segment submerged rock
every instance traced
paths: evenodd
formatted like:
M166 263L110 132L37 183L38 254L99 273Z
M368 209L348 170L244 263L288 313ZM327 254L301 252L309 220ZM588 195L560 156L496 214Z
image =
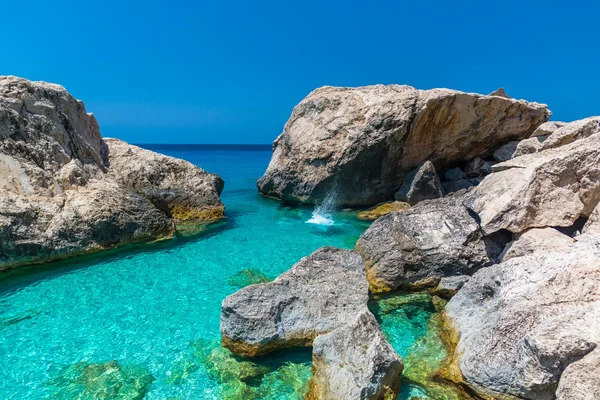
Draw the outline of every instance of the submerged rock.
M359 212L357 214L357 218L363 220L375 220L380 217L389 213L394 212L406 210L411 208L410 204L403 202L395 201L381 204L374 207L368 210Z
M155 379L145 368L135 365L121 365L115 360L106 363L98 364L78 363L67 368L60 377L54 379L48 383L58 389L53 394L53 398L62 399L113 399L117 398L137 400L143 399L150 388Z
M495 172L489 175L473 190L467 196L466 205L480 217L480 224L486 235L503 229L516 233L535 227L568 227L581 216L588 217L600 199L600 133L561 147L519 157L493 166Z
M258 182L258 189L265 195L296 203L318 203L333 192L339 206L368 206L389 200L401 185L408 172L428 159L438 168L470 160L487 154L502 143L527 137L551 115L545 105L500 97L471 94L445 89L418 90L408 86L392 85L377 85L354 88L323 87L314 91L296 106L282 133L274 143L273 155L267 171Z
M322 399L338 400L354 399L392 399L397 397L400 384L400 378L403 368L402 360L387 341L373 315L368 311L364 311L348 324L316 338L313 345L313 376L310 382L310 389L306 399Z
M75 99L62 86L5 76L0 78L0 270L17 267L21 265L52 260L132 242L168 237L176 231L174 223L184 219L177 210L196 210L190 214L201 221L211 221L222 214L223 206L218 197L222 188L222 181L217 176L205 172L187 162L149 152L116 140L109 141L110 147L101 137L98 124L93 115L87 113L82 102Z
M238 288L242 288L250 285L270 282L272 279L267 276L260 271L256 269L245 269L235 274L228 278L227 283L230 286Z
M430 161L426 161L423 165L409 173L405 179L401 187L395 195L395 199L413 205L423 200L433 199L442 197L444 193L442 186L434 166Z
M324 247L302 259L289 270L270 283L248 286L229 296L222 302L221 327L223 345L239 355L252 356L269 352L278 348L297 346L310 346L318 335L327 333L351 320L366 308L368 297L368 285L366 281L363 263L359 255L353 251Z
M375 221L356 243L356 249L364 260L367 278L372 292L383 292L400 288L411 289L435 288L443 277L459 275L469 275L484 266L492 264L504 247L484 238L477 222L461 203L461 198L446 197L438 200L425 201L407 211L389 214Z
M597 372L594 378L584 366L595 364L588 357L600 343L600 237L585 234L580 236L569 250L555 252L541 251L528 256L518 257L478 271L450 301L445 310L448 325L458 340L452 364L457 367L453 377L468 385L484 398L504 398L510 396L529 399L552 399L559 396L557 389L562 387L564 397L581 381L582 387L597 387Z

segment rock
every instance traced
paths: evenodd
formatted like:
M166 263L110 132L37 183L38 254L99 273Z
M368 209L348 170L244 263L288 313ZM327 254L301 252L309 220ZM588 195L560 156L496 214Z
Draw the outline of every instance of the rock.
M501 162L509 160L513 158L517 147L520 141L512 141L499 148L493 153L493 157L496 161Z
M328 333L351 320L367 308L368 288L362 261L357 252L325 247L302 259L289 270L270 283L248 286L229 296L222 302L221 329L223 345L238 354L248 356L263 354L278 348L297 346L310 346L318 335Z
M463 179L451 182L443 182L442 185L443 188L446 193L452 193L457 192L464 189L468 189L479 184L483 180L483 176L478 178Z
M315 339L313 347L313 375L311 379L309 392L306 398L310 400L323 399L335 400L358 399L395 399L398 395L400 384L400 376L403 370L403 362L387 341L373 315L368 311L364 311L348 324Z
M258 182L259 191L264 195L295 203L317 204L333 193L339 206L345 207L368 206L389 200L402 184L406 174L429 159L438 169L487 155L491 150L508 141L526 138L551 115L545 105L500 97L471 94L446 89L418 90L408 86L390 85L377 85L355 88L324 87L314 91L296 106L282 133L274 143L273 156L266 172Z
M481 170L485 162L482 158L476 157L476 158L467 163L466 167L465 168L465 173L468 177L472 177L470 178L476 177L482 174Z
M438 286L434 289L434 293L439 296L449 298L455 295L470 278L470 276L466 275L460 275L456 276L450 276L441 278Z
M528 399L553 399L560 381L564 380L565 390L579 380L591 385L598 376L596 370L591 382L589 371L579 365L600 343L600 244L599 236L581 235L579 239L569 250L555 253L542 251L528 256L515 258L477 271L445 307L446 325L458 343L449 364L457 369L452 376L466 384L484 398L507 398L511 396Z
M507 244L505 249L501 256L499 261L505 261L512 258L525 256L537 252L549 252L567 250L573 245L574 241L572 238L551 227L545 228L532 228L515 235L515 240Z
M583 233L598 234L600 235L600 205L597 205L591 214L586 222L582 231Z
M466 174L460 168L456 167L446 171L444 175L446 181L451 182L461 180L465 178L466 178Z
M489 175L474 189L467 195L465 204L479 216L482 229L488 234L505 229L516 234L530 228L551 226L558 227L568 227L581 216L588 217L600 199L600 164L597 160L600 156L600 135L593 135L565 146L519 157L493 166L495 172Z
M221 179L184 161L174 159L143 150L116 140L110 141L111 149L101 137L98 124L93 115L87 113L82 102L75 99L61 86L13 77L1 76L0 84L0 271L26 264L44 262L133 242L152 240L172 236L180 219L170 206L188 205L197 210L217 210L222 215L223 206L218 197L223 185ZM203 222L214 220L215 213L198 215Z
M600 348L598 348L579 360L570 364L565 368L561 376L556 393L556 400L594 400L600 398L600 380L598 374L600 370Z
M131 145L117 139L105 139L109 149L110 174L117 181L126 186L134 188L142 195L147 198L159 209L163 211L177 223L195 221L213 221L224 217L224 207L219 198L224 186L223 180L217 175L208 173L187 161L163 155Z
M233 275L228 278L227 283L230 286L238 288L242 288L254 284L267 283L273 280L259 270L253 268L242 270Z
M410 210L389 214L375 221L356 243L356 249L363 258L371 291L375 293L400 289L412 289L435 288L443 277L461 275L469 275L480 268L491 264L503 249L504 243L497 245L492 241L484 238L476 221L461 203L461 198L445 198L421 202Z
M541 146L539 150L544 150L561 146L571 143L577 140L585 138L600 132L600 117L591 117L584 119L575 121L567 124L557 129L550 134Z
M489 96L497 96L506 98L510 98L511 97L507 95L504 89L505 88L500 88L495 91L489 94Z
M549 121L542 124L535 130L531 136L532 138L534 137L543 136L547 136L549 135L558 129L566 125L568 123L556 121Z
M444 195L441 183L434 167L430 161L426 161L422 166L408 174L401 187L395 195L396 200L409 203L411 206L423 200L433 199L441 197Z
M398 201L393 201L395 202L390 202L381 204L374 207L368 210L359 212L357 214L357 218L363 220L375 220L380 217L389 213L394 212L406 210L411 208L411 205L407 203Z

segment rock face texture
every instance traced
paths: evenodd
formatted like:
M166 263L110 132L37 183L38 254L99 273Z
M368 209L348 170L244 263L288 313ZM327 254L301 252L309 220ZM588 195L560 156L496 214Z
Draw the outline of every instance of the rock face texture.
M447 323L456 333L458 340L455 356L461 379L485 398L504 398L508 395L528 399L550 399L557 398L584 399L598 389L597 350L600 340L600 237L585 234L578 237L578 241L569 250L556 252L541 252L507 261L478 271L449 302L445 310Z
M493 148L512 140L527 138L541 124L547 120L550 114L546 106L502 97L471 94L445 89L421 91L408 86L391 85L387 86L378 85L356 88L323 87L314 91L296 106L282 133L274 143L273 155L266 173L258 182L258 189L265 195L297 203L318 203L333 192L339 206L367 206L390 200L409 172L428 159L438 168L488 154Z
M353 251L325 247L302 259L288 271L269 283L248 286L229 296L222 302L221 327L223 345L238 354L249 356L266 353L279 348L297 346L310 346L318 335L328 333L352 320L359 314L367 310L368 290L363 263L359 255Z
M556 130L566 125L566 123L565 122L555 121L549 121L540 125L533 133L531 137L546 136L550 135L552 133Z
M313 345L313 375L311 379L309 392L306 398L310 400L383 399L395 399L399 391L400 381L400 376L403 370L403 362L385 338L375 318L369 311L365 311L347 325L340 327L329 333L316 338Z
M42 262L97 250L129 242L150 240L171 235L175 229L173 214L160 204L157 197L163 196L163 204L168 204L172 197L185 199L194 198L197 206L222 211L223 206L218 197L222 188L222 180L190 164L145 151L119 141L114 153L100 135L98 124L93 115L87 113L82 102L75 99L61 86L40 82L33 82L14 77L0 77L0 270L37 262ZM205 183L195 188L183 181L191 176ZM136 185L131 185L120 173L139 176ZM152 170L152 159L163 164L160 171L164 176L160 177L156 169ZM150 194L152 184L158 189ZM213 218L218 212L209 214Z
M495 172L489 175L469 194L468 207L479 216L482 229L487 234L504 229L517 233L530 228L551 226L560 227L570 226L580 216L588 217L600 199L600 135L596 134L561 147L519 157L493 166Z
M585 138L600 132L600 117L590 117L585 119L574 121L556 129L551 133L541 146L540 150L544 150L566 145L580 139Z
M430 161L426 161L422 166L408 174L399 190L395 195L396 200L413 205L423 200L439 198L443 196L444 192L439 178L433 165Z
M548 252L566 250L573 245L574 239L549 226L545 228L535 228L529 229L521 233L515 235L515 240L509 243L500 257L501 261L505 261L511 258L520 257L537 252Z
M461 203L461 198L446 197L441 199L421 202L410 210L389 214L375 221L357 242L356 249L364 260L367 278L372 292L384 292L400 288L407 289L435 288L443 277L459 275L470 275L478 269L493 263L504 247L484 238L477 222Z

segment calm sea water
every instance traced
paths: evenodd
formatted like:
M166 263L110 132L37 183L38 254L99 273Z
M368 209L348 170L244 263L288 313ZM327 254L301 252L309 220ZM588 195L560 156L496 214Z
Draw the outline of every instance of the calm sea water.
M358 221L351 212L338 212L330 216L332 220L319 224L306 223L314 217L312 209L291 209L257 195L256 181L264 172L271 154L270 146L152 146L144 146L161 153L185 159L221 176L226 181L222 199L226 206L226 220L190 240L175 240L83 259L77 259L19 271L0 277L0 399L82 398L100 398L193 399L234 398L292 399L302 395L310 374L310 351L286 352L253 362L235 358L219 347L219 326L220 306L222 299L247 283L272 279L321 246L351 247L369 224ZM411 331L393 344L403 353L425 333L425 322L430 312L426 310L402 322L402 329Z

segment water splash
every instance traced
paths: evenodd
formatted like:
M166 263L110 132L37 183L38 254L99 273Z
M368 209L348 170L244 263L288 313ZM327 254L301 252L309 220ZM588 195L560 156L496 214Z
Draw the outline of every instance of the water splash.
M318 204L315 208L310 219L305 222L308 223L317 225L330 226L335 224L333 217L336 210L337 204L335 197L335 191L331 191L325 198L322 203Z

